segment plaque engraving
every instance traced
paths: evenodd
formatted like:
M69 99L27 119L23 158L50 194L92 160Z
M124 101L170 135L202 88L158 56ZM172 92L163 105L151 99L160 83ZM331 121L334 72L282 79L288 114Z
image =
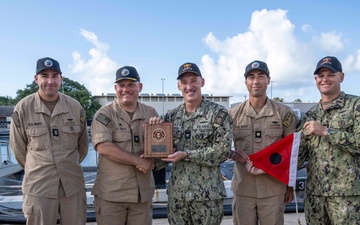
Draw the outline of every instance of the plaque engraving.
M144 152L145 158L165 158L169 155L173 153L173 142L172 127L172 123L163 123L159 124L146 124L145 127L145 148Z

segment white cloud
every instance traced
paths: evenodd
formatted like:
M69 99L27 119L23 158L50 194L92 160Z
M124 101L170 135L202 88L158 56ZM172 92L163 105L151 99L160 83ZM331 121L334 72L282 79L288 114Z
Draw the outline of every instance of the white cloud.
M261 60L267 62L273 82L273 97L279 96L287 100L291 101L297 98L301 98L305 88L315 93L316 89L313 80L312 72L314 68L316 59L313 52L312 47L308 44L300 42L294 33L295 27L287 17L287 11L283 10L265 10L255 11L252 15L249 29L225 40L218 40L213 33L209 33L203 40L206 46L211 50L217 53L217 59L212 58L208 55L202 56L202 61L206 82L203 93L224 94L235 96L232 99L244 100L244 96L248 94L244 82L243 76L246 65L255 60ZM270 92L270 85L267 90Z
M268 64L271 78L274 82L272 86L272 97L280 97L289 102L299 98L306 102L319 100L319 94L314 83L313 72L318 61L323 55L335 55L335 53L344 53L346 41L341 35L335 31L317 34L309 24L302 25L301 30L305 32L312 31L315 35L311 41L303 42L295 33L295 25L288 19L286 10L264 10L253 12L248 30L240 31L235 35L222 40L218 39L214 33L210 32L204 37L203 42L212 53L201 56L201 70L206 80L203 93L208 94L232 96L231 102L243 101L248 95L244 82L244 72L246 65L254 60L262 60ZM118 64L107 55L110 46L100 41L95 33L80 28L80 34L92 45L86 57L77 51L73 51L73 64L70 71L79 76L93 94L113 92L114 71L118 68ZM360 71L360 50L356 54L347 56L342 55L344 71ZM270 98L271 89L270 84L267 91Z
M327 33L321 33L320 36L317 36L313 38L313 43L321 50L331 53L337 53L342 50L344 49L344 44L342 39L342 35L335 32L329 32Z
M118 67L117 63L106 55L109 48L108 44L99 41L95 33L82 29L80 29L80 34L89 42L94 45L94 48L91 48L88 52L90 59L86 59L77 51L72 52L73 61L73 65L71 65L71 72L75 74L80 77L83 82L88 86L91 91L93 95L98 95L102 93L114 93L113 85L113 81L115 80L114 72Z
M360 72L360 50L358 50L355 55L348 55L345 60L344 60L342 64L343 70L346 73L352 72L356 72L356 73Z
M97 37L94 33L80 28L80 32L82 36L93 44L98 49L105 51L107 51L109 48L108 44L100 42Z
M360 50L358 50L357 53L356 58L354 64L354 69L357 70L358 73L360 70Z
M313 27L312 29L311 25L307 24L305 24L301 26L301 30L304 32L312 32L313 31Z

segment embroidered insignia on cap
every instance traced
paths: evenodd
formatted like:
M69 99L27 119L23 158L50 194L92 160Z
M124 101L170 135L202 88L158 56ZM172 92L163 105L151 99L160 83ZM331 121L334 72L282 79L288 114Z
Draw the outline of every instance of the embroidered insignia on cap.
M124 76L128 76L130 73L128 69L123 69L121 73L123 77Z
M326 63L330 63L331 65L331 58L324 58L321 64L321 65Z
M46 67L50 67L53 66L53 62L51 60L47 59L44 63L44 64Z
M251 66L253 68L258 68L259 67L259 63L258 62L254 62Z
M184 71L189 69L192 70L191 65L192 64L184 64L183 72Z

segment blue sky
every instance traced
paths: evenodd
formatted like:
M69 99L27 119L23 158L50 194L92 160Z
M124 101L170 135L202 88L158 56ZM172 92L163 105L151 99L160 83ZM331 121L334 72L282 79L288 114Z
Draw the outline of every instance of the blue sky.
M342 62L346 80L342 84L342 90L349 93L360 95L360 91L357 83L360 70L360 30L358 26L360 1L285 1L281 0L223 1L200 0L196 1L161 1L93 1L18 1L2 0L0 4L0 71L1 81L0 96L16 97L16 90L24 88L33 81L37 59L47 56L57 59L60 63L64 76L84 84L95 96L104 93L114 93L113 83L116 70L123 65L131 65L137 68L144 86L143 93L162 93L162 82L165 94L179 93L176 79L178 67L183 63L190 61L199 65L205 79L205 86L202 93L231 96L231 103L243 101L247 93L243 77L245 66L255 59L267 61L273 82L268 88L268 96L283 98L290 102L298 98L306 102L319 100L320 96L316 88L313 74L316 64L323 56L334 55Z

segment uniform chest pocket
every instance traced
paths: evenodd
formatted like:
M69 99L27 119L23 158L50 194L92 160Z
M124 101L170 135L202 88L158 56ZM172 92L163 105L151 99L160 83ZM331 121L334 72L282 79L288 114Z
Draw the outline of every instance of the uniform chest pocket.
M126 142L131 140L132 139L130 133L128 132L116 132L115 134L114 132L113 140L114 138L114 142Z
M251 134L251 130L250 129L246 129L234 128L233 131L233 136L235 140L241 140L248 139Z
M349 118L346 118L342 119L333 119L330 124L330 127L335 129L338 130L346 131L350 132L352 131L354 122L353 119Z
M265 132L265 137L268 138L270 139L268 140L273 140L278 138L282 138L283 133L283 129L281 128L273 128L269 129L265 129L264 134Z
M78 139L81 131L80 126L66 126L62 127L62 132L63 134L62 141L66 149L64 150L71 150L78 147Z
M28 145L31 150L35 151L39 151L46 150L46 149L49 144L49 138L47 134L48 133L48 129L46 128L30 128L25 130L28 137L29 144Z
M206 129L197 129L194 134L194 137L197 139L208 139L208 137L212 135L213 131L213 130L208 128Z
M252 142L251 132L252 134L251 129L246 129L234 128L233 130L233 134L235 149L237 150L241 150L247 153L248 154L250 153L252 148L251 147L252 145L251 140Z
M115 145L116 145L122 149L128 152L132 152L132 137L130 132L115 132L113 136L113 140Z

